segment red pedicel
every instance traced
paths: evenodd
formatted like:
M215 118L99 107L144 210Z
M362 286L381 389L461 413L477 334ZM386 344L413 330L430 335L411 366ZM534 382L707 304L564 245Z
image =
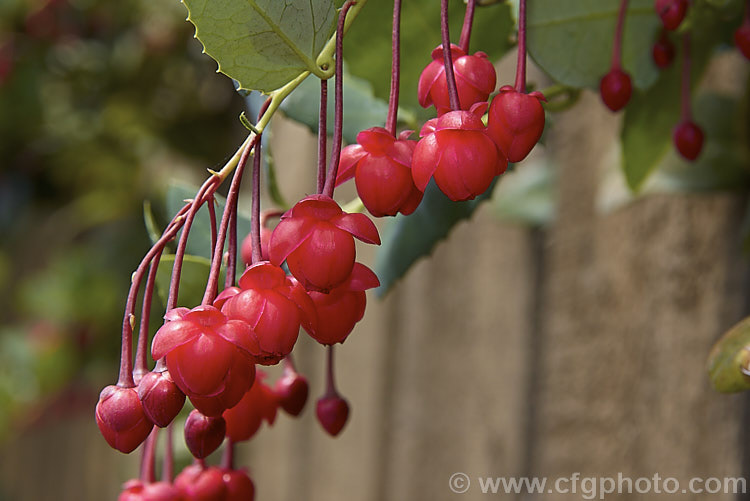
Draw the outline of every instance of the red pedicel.
M188 396L195 407L205 415L216 416L237 403L252 384L255 373L253 354L258 353L260 349L253 329L244 321L228 318L214 306L202 305L190 310L183 308L174 308L165 317L168 321L155 334L152 345L152 357L156 360L166 356L166 364L172 378L179 388Z
M484 104L474 106L472 111L453 111L428 121L423 127L420 133L421 139L417 145L412 159L412 172L417 188L424 191L430 179L434 176L437 187L453 201L459 201L473 199L487 190L495 176L503 173L507 167L507 160L499 151L493 140L487 134L481 116L488 105Z
M360 263L355 263L351 276L345 283L326 294L311 291L309 294L315 305L318 319L314 330L310 335L321 344L328 345L343 343L358 322L363 318L366 305L366 297L365 290L379 286L380 282L374 272Z
M218 296L214 304L229 318L241 320L252 328L252 335L257 346L251 353L257 363L265 365L274 365L291 352L297 339L300 325L309 331L313 329L315 318L314 307L305 290L294 278L287 276L279 266L263 261L250 266L243 274L238 283L239 287L228 288Z
M144 410L149 419L156 425L163 428L169 425L183 407L186 396L175 383L168 370L150 372L144 375L138 384L138 395Z
M308 196L299 202L281 218L272 235L269 250L271 262L278 267L285 259L292 274L306 289L327 292L343 283L349 276L353 268L355 257L354 237L367 243L380 245L380 240L375 224L364 214L343 212L338 204L328 196L319 194Z
M477 52L472 55L468 55L458 46L451 44L451 52L458 96L461 110L469 111L474 104L487 101L489 94L494 91L496 83L496 75L494 67L484 52ZM439 116L452 110L447 85L442 44L433 50L431 56L432 60L422 72L418 86L418 97L420 105L426 108L434 104Z
M316 410L316 415L320 424L330 436L335 436L339 434L347 422L349 414L349 405L345 399L336 394L323 397L317 401Z
M223 415L226 422L226 436L234 442L249 440L259 429L264 419L270 426L274 423L279 402L276 395L270 387L264 383L266 375L263 371L259 370L254 384L236 406L225 411Z
M353 177L361 200L369 212L375 217L394 216L399 212L405 215L411 214L422 200L423 193L415 187L411 172L412 155L417 143L407 139L412 131L405 131L397 139L381 127L374 127L360 132L357 136L357 143L345 147L341 154L338 174L336 184L338 185Z
M96 422L103 436L110 446L123 453L129 453L136 449L148 436L153 428L153 423L147 418L135 388L127 388L111 385L104 388L101 392L95 411Z
M673 141L676 148L681 155L686 159L690 161L694 160L699 156L703 146L704 138L703 132L698 125L690 121L683 121L674 129L673 136Z
M512 86L503 86L500 90L498 95L494 97L489 109L487 131L500 150L507 158L509 162L519 162L527 156L539 140L544 129L545 121L545 113L540 101L547 101L539 91L528 94L516 91Z
M632 86L630 76L622 70L613 68L610 72L601 79L600 86L600 93L603 101L608 108L614 112L618 111L625 107L630 99L632 92Z
M688 0L655 0L655 9L660 18L665 29L672 31L676 30L682 22L686 14L688 6Z

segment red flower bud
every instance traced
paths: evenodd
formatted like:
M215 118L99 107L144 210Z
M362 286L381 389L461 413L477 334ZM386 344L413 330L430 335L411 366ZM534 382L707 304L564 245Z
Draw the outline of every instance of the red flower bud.
M153 428L153 423L149 420L144 411L135 388L127 388L111 385L104 388L101 393L95 411L96 421L101 433L110 446L124 453L129 453L136 449L148 436Z
M227 489L223 477L223 471L215 467L203 468L198 465L190 465L183 470L175 479L174 485L191 501L227 501Z
M333 395L324 397L318 400L316 407L316 415L320 423L327 433L333 436L338 435L346 424L349 414L349 407L347 401L338 395Z
M660 18L665 29L672 31L677 29L685 17L688 6L688 0L655 0L655 9Z
M264 372L259 370L254 384L237 405L225 411L223 415L226 422L226 435L234 442L248 440L258 431L264 419L270 426L275 422L278 404L278 400L273 390L263 382L266 376Z
M460 47L451 44L451 53L459 101L461 110L469 111L474 104L487 101L489 94L494 91L496 83L496 75L494 67L484 52L477 52L472 55L467 55ZM420 105L426 108L434 104L439 115L449 112L451 108L446 79L442 44L433 50L431 56L432 60L423 71L420 77L418 87L418 97Z
M540 92L533 92L529 94L518 92L511 86L503 86L498 95L494 97L489 109L487 134L493 139L499 149L507 158L509 162L519 162L527 156L539 140L544 129L545 121L545 113L540 101L547 101Z
M189 415L186 421L184 429L185 439L186 444L192 455L198 459L202 459L206 457L216 450L220 446L224 439L226 430L226 424L224 418L220 416L216 417L210 417L202 414L197 410L193 410Z
M704 139L704 135L700 127L695 123L688 121L683 121L674 129L673 136L673 141L676 148L681 155L686 159L690 161L694 160L699 156L703 146Z
M138 395L143 406L144 411L150 420L156 425L162 428L168 426L181 410L184 405L185 399L185 395L174 382L168 370L160 372L150 372L144 375L138 385Z
M630 76L625 72L619 69L612 69L609 73L602 78L600 82L600 93L603 101L608 108L614 112L618 111L626 106L631 96L632 90L632 86Z
M353 177L361 200L370 213L375 217L394 216L399 212L407 215L412 213L422 200L423 193L415 187L411 172L412 155L417 143L407 139L412 131L406 131L397 139L381 127L374 127L360 132L357 136L357 144L347 146L342 150L337 180L338 185Z

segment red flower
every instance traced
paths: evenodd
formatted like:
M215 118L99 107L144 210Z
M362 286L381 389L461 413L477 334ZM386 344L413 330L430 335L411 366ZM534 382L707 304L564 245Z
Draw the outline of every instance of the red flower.
M305 290L294 278L288 277L280 267L265 261L254 264L247 269L239 280L239 288L230 288L222 292L215 302L227 317L240 320L251 328L256 347L251 352L256 362L265 365L274 365L293 350L301 324L308 331L312 330L315 317L314 307Z
M474 104L487 101L489 94L493 92L496 84L496 75L494 67L484 52L477 52L472 55L468 55L458 46L451 44L451 53L459 100L461 110L470 110ZM433 59L422 72L418 86L418 97L420 105L426 108L434 104L439 115L449 112L451 108L446 79L442 44L433 50L431 55Z
M507 167L507 161L487 134L481 116L486 108L485 104L473 107L472 111L454 111L428 121L420 132L421 139L415 149L412 164L412 172L416 187L423 191L433 175L437 185L453 202L472 199L486 191L495 176L503 173Z
M156 425L162 428L168 426L181 410L184 405L185 399L185 395L174 382L168 370L158 372L150 372L144 375L138 384L138 395L143 407L144 411L150 420Z
M255 488L253 483L246 471L242 470L225 470L223 472L223 480L226 488L227 494L225 501L254 501Z
M345 283L326 294L313 291L308 292L315 306L318 320L314 330L310 335L321 344L330 345L343 342L351 332L357 322L361 320L364 314L366 303L366 297L365 290L379 286L379 281L375 273L365 266L359 263L355 263L352 273Z
M227 496L227 488L223 478L224 472L220 469L216 467L203 468L199 465L195 464L186 467L175 479L174 484L190 501L228 501Z
M259 351L258 341L251 327L245 322L228 318L212 305L202 305L190 310L183 308L172 309L165 318L169 321L155 333L152 345L152 357L156 360L166 356L166 363L171 376L179 388L188 396L195 407L207 416L215 416L237 403L254 380L255 369L252 354Z
M157 482L144 484L142 481L133 479L125 483L124 490L118 497L118 501L188 501L178 488L166 482Z
M279 267L285 259L292 274L308 290L326 292L343 283L351 273L355 258L354 236L367 243L381 244L376 227L365 214L353 213L344 213L334 200L324 195L311 195L302 200L283 216L273 232L269 248L271 263Z
M337 394L333 394L322 397L317 401L316 410L316 417L321 425L331 436L335 436L339 434L347 422L349 414L349 406L346 400Z
M281 378L276 381L273 390L276 395L279 406L291 416L298 416L302 411L306 403L309 392L309 385L306 378L292 369L287 365Z
M411 173L411 161L416 142L407 140L412 131L405 131L397 139L381 127L374 127L360 132L357 136L357 143L344 148L341 154L337 182L337 186L354 176L358 193L363 203L370 213L375 217L394 216L399 212L407 215L412 213L422 200L423 193L415 187Z
M197 410L193 410L189 415L185 423L184 430L185 441L188 448L193 456L199 459L205 458L216 450L224 440L226 428L225 421L222 416L209 417L202 414Z
M148 418L144 412L142 405L135 388L127 388L111 385L104 388L100 394L99 400L96 406L95 415L97 424L103 436L110 446L124 453L129 453L136 449L148 436L153 428L153 424Z
M499 149L507 158L509 162L520 162L529 154L541 137L545 123L545 113L540 101L547 101L540 92L533 92L529 94L518 92L511 86L503 86L497 96L495 96L490 106L488 120L488 134L495 142Z
M227 410L223 414L226 425L226 436L234 442L249 440L259 429L264 419L270 426L274 423L279 403L273 389L264 383L266 375L263 371L259 370L254 384L237 405Z

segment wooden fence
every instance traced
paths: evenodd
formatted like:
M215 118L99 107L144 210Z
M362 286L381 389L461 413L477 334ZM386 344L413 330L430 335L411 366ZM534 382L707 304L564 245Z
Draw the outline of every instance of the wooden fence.
M748 477L746 398L714 393L705 373L705 357L716 338L747 313L748 265L740 253L739 230L745 210L745 195L734 193L652 195L605 215L597 213L595 201L603 166L611 157L619 122L588 92L577 107L558 116L547 146L556 160L558 205L556 221L543 231L500 222L487 206L457 228L429 259L421 260L383 302L371 297L366 318L336 354L340 389L352 406L351 419L340 438L328 438L314 420L314 399L322 393L324 350L302 336L296 360L312 384L311 402L299 421L282 416L240 453L255 478L259 501L373 501L483 499L477 477L514 476L569 477L675 477L684 489L692 477ZM60 423L6 445L0 468L0 499L19 501L115 499L119 482L136 473L135 461L108 450L89 415L74 423ZM301 195L313 181L299 174L314 162L315 142L303 133L295 148L276 148L283 186L295 179ZM466 494L454 494L448 484L454 472L465 472L473 482ZM501 496L505 499L583 499L580 484L577 493ZM678 494L679 499L739 499L733 494ZM664 494L634 492L605 499L660 499ZM297 126L278 122L276 139Z

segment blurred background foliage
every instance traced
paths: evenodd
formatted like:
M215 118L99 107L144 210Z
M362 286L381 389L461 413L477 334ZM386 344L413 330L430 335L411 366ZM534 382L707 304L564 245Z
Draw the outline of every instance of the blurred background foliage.
M237 147L244 132L236 118L244 104L228 79L215 73L216 63L202 55L180 2L164 0L1 0L0 5L0 267L0 436L72 409L90 411L100 386L114 381L121 317L129 278L149 243L143 224L143 200L162 197L158 191L177 170L198 178Z

